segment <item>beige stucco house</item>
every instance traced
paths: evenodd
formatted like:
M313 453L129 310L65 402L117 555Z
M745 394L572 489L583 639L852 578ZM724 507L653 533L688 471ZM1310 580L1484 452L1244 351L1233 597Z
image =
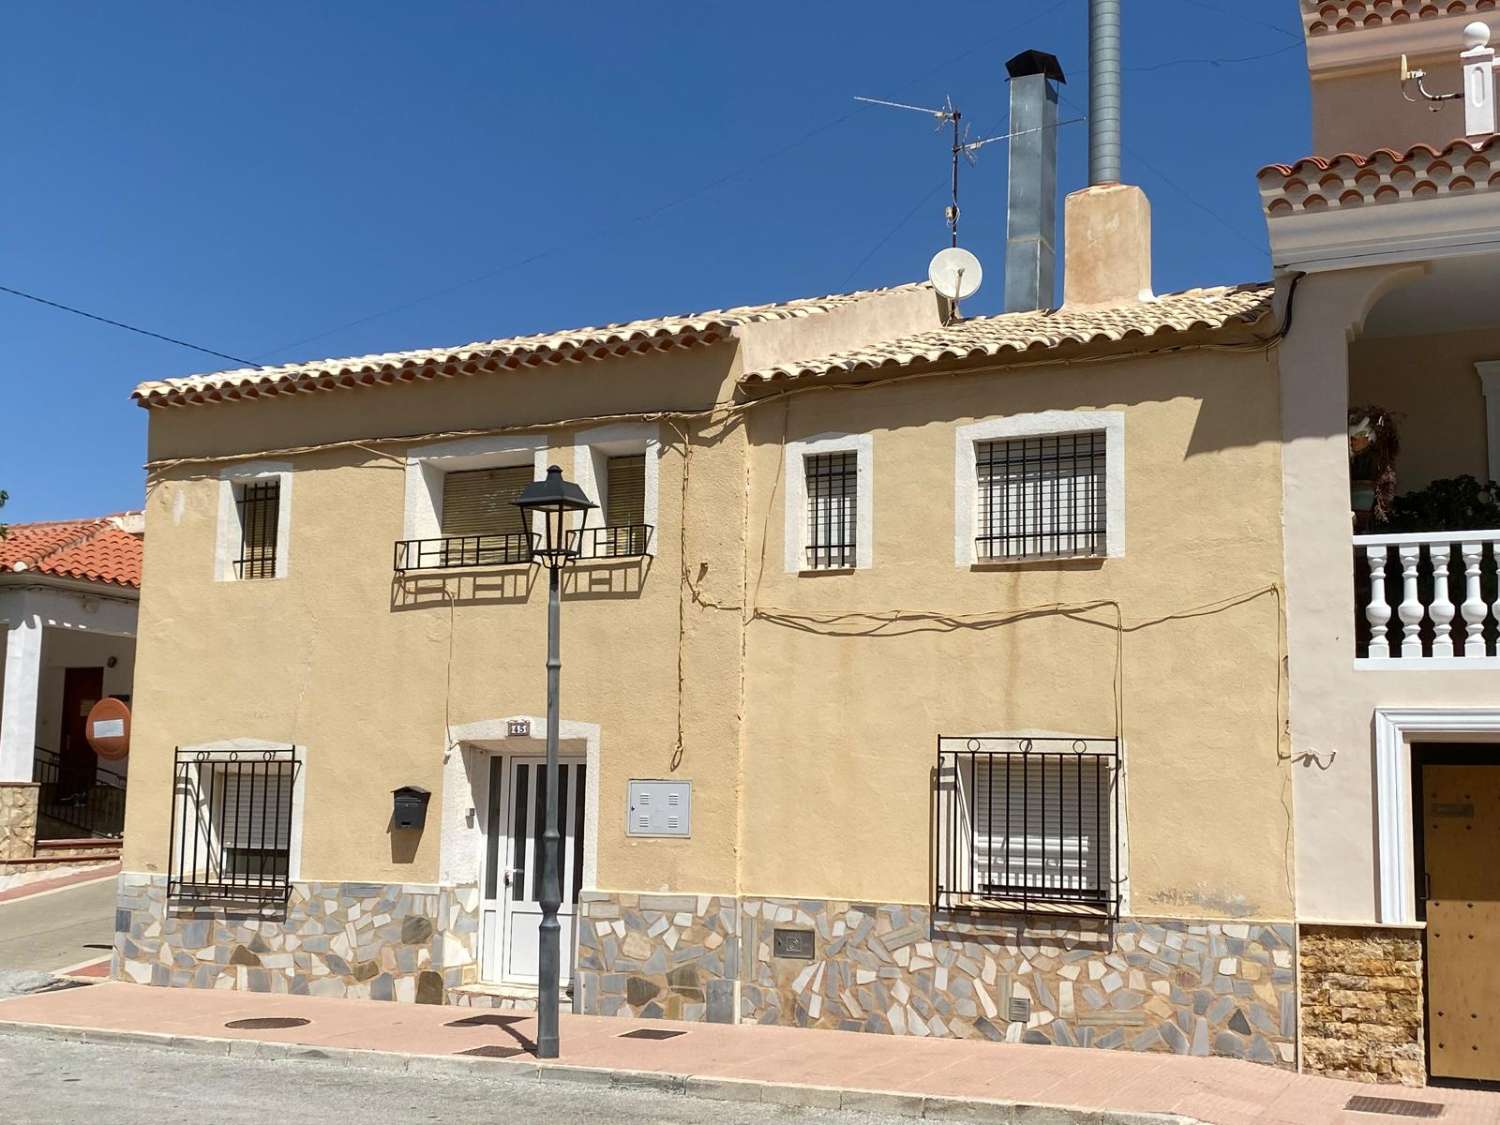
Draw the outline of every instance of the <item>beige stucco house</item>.
M436 349L143 383L135 395L151 416L147 564L116 975L144 983L481 1005L523 1005L535 996L546 598L513 497L555 463L597 502L564 587L562 702L565 963L576 1010L1237 1056L1272 1065L1420 1082L1428 1072L1422 885L1414 859L1425 738L1482 762L1500 724L1489 618L1451 650L1432 634L1456 620L1425 578L1444 544L1489 559L1500 529L1352 539L1348 405L1374 401L1403 417L1402 489L1488 467L1499 446L1481 392L1495 349L1489 147L1447 142L1435 152L1336 158L1261 172L1276 274L1272 282L1151 295L1148 208L1137 188L1099 185L1068 197L1065 299L1060 309L962 318L926 284ZM1406 34L1452 56L1463 21L1444 16L1351 28L1306 5L1320 144L1342 146L1340 98ZM1391 617L1409 628L1380 649L1372 558L1411 582ZM426 814L398 828L395 794ZM1455 137L1451 113L1411 119Z

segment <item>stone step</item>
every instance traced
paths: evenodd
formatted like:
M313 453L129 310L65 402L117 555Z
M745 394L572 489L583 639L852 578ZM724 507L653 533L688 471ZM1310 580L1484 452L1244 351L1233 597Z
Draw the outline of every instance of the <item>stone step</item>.
M451 1005L476 1008L531 1012L537 1009L538 991L535 985L475 983L454 987L447 990L446 1002ZM571 1010L571 986L564 986L561 1003L565 1010Z

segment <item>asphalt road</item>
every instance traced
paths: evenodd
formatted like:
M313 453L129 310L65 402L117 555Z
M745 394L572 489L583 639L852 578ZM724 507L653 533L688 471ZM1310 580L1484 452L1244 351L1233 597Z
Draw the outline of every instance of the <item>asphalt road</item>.
M424 1077L354 1069L318 1062L226 1059L133 1045L99 1045L0 1035L0 1119L15 1125L76 1125L80 1122L108 1122L112 1125L154 1125L187 1119L223 1125L337 1121L406 1125L410 1123L470 1121L559 1125L599 1125L603 1122L736 1125L800 1123L834 1125L899 1125L910 1118L696 1099L656 1092L606 1089L570 1082L545 1082L503 1074L454 1077Z
M116 881L112 876L98 881L0 903L0 974L55 970L108 956L114 937Z

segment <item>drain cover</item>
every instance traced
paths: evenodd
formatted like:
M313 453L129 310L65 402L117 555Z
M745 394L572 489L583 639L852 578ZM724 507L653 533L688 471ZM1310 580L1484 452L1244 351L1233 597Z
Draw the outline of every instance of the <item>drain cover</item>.
M522 1021L525 1017L514 1015L492 1014L479 1014L449 1022L445 1026L451 1027L506 1026Z
M1391 1098L1357 1095L1350 1098L1344 1108L1351 1111L1374 1114L1415 1118L1436 1118L1443 1112L1444 1106L1440 1103Z
M231 1029L260 1030L287 1029L304 1026L310 1023L309 1019L293 1017L261 1017L235 1020L227 1022L224 1026Z
M489 1058L507 1058L523 1053L521 1047L508 1047L492 1044L488 1044L455 1053L459 1055Z
M674 1030L651 1028L642 1028L621 1034L620 1038L651 1040L663 1040L683 1035L685 1032L678 1030Z

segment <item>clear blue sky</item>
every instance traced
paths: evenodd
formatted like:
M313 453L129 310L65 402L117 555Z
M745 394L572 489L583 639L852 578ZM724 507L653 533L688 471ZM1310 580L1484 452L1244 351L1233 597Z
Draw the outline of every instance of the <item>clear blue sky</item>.
M10 4L0 25L0 150L6 187L0 282L259 363L425 346L917 280L944 239L946 143L921 116L855 104L855 94L934 104L950 93L980 133L1004 131L1004 59L1027 47L1056 52L1068 74L1063 117L1087 105L1086 0L903 0L575 3L97 3ZM1253 173L1263 163L1302 156L1308 148L1306 82L1296 0L1126 0L1125 174L1153 200L1156 291L1269 276ZM0 478L11 522L93 514L141 505L146 415L127 398L135 382L235 365L0 294ZM1005 145L995 144L964 175L962 241L986 261L992 282L965 312L997 310L1004 235ZM1063 190L1086 180L1086 125L1061 130Z

